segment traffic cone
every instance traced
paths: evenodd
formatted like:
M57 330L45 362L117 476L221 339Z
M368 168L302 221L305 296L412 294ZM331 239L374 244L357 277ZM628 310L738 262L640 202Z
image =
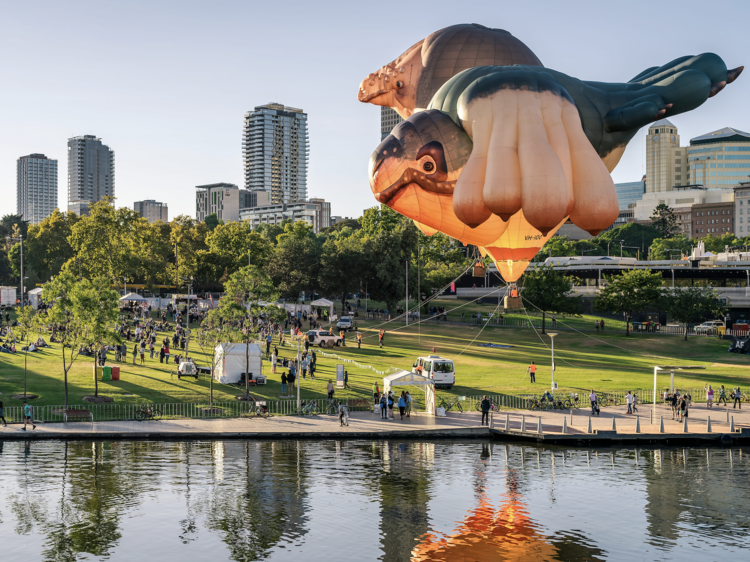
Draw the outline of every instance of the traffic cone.
M589 416L588 420L587 431L588 434L591 434L592 432L592 428L591 419Z
M612 422L611 431L617 432L615 431L617 431L615 418L614 417L612 418Z
M521 426L521 432L525 432L526 431L525 426L525 415L522 415Z
M712 433L712 429L710 416L707 416L707 421L706 432L708 433Z
M636 420L635 433L637 434L641 433L640 423L639 418L637 415Z
M564 415L563 419L562 432L563 434L567 434L568 432L567 423L567 419Z
M665 433L664 426L663 416L660 416L660 422L659 429L659 433Z
M538 426L537 433L542 434L543 432L542 427L542 423L541 418L538 418Z

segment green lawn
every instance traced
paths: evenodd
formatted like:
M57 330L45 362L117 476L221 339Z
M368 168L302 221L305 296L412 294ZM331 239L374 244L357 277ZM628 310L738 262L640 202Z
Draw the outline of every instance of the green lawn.
M447 325L404 326L394 323L386 326L386 348L377 347L377 330L381 323L359 321L364 337L364 347L358 351L351 335L346 348L335 348L332 353L384 371L390 367L409 370L416 356L429 354L432 349L456 362L457 382L452 394L469 395L498 392L519 393L540 393L550 386L550 351L543 343L549 343L548 335L539 337L532 329L487 328L479 335L480 327ZM727 353L728 343L714 338L690 338L687 343L677 336L605 334L560 331L555 343L557 364L556 379L562 391L650 389L653 384L653 366L659 364L693 364L706 366L707 370L676 374L676 386L684 388L702 388L705 383L748 386L750 381L749 357ZM170 378L170 366L160 364L157 359L146 359L146 367L123 363L120 382L99 382L100 394L113 397L117 403L142 403L203 402L208 399L209 384L206 379L199 380ZM62 366L59 344L28 356L28 391L40 395L37 404L63 404ZM8 406L20 404L9 396L23 391L23 353L14 355L0 354L0 399ZM80 358L69 374L70 403L81 403L81 396L93 394L92 359ZM350 376L351 390L337 390L337 398L370 397L373 381L382 381L383 375L345 363ZM317 381L302 381L302 397L322 399L329 378L335 378L336 358L326 358L318 347ZM269 378L268 385L252 389L253 395L276 400L280 393L280 373L272 376L269 362L264 364L264 372ZM214 383L214 401L229 401L245 389ZM539 366L536 385L530 385L524 373L531 359ZM512 345L511 349L481 348L476 345L485 342ZM282 357L293 357L297 347L280 348ZM193 350L198 364L209 364L199 350ZM660 387L668 385L668 374L660 379ZM115 364L110 353L108 364Z

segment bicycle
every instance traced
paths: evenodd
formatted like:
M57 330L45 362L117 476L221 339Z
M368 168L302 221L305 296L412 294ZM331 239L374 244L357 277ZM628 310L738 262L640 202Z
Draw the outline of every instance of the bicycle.
M153 407L143 406L136 412L135 417L138 422L143 421L147 419L151 419L156 421L160 420L162 415L160 410Z
M490 411L495 411L499 410L499 406L497 403L490 399ZM476 408L476 411L481 412L482 410L481 405L481 401L477 401L475 408Z
M610 396L606 396L599 398L598 402L600 407L615 406L619 406L620 402L619 398L614 398Z
M247 417L260 417L267 418L271 415L265 401L256 401L251 404L247 413Z
M339 405L337 401L333 399L329 399L327 407L327 415L338 415L339 411ZM346 414L348 417L349 408L345 404L341 404L342 408L344 408Z
M298 414L303 415L319 415L319 410L316 401L313 401L306 404L303 402L299 410L298 409Z
M439 407L444 408L446 412L450 411L454 406L459 412L463 412L463 409L458 398L454 398L449 401L442 397Z

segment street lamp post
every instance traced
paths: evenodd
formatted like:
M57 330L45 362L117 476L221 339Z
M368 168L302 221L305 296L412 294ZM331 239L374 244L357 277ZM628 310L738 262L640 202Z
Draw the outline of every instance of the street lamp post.
M555 392L555 372L554 349L554 338L559 334L555 333L548 333L551 340L551 347L552 369L552 382L551 387L552 385L553 397Z
M625 241L623 240L620 241L621 247L621 256L620 256L622 259L623 255L623 245Z
M405 279L406 290L405 303L405 318L406 326L408 326L408 313L409 309L408 302L408 260L406 260Z

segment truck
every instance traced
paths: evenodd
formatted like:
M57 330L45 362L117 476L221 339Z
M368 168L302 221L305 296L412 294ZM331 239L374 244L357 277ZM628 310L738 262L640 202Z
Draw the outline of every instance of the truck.
M452 360L435 355L430 355L425 357L420 357L414 362L412 371L432 379L436 388L444 388L451 389L455 383L455 373L454 364Z
M2 286L0 289L0 309L16 307L17 291L17 287L12 287Z

